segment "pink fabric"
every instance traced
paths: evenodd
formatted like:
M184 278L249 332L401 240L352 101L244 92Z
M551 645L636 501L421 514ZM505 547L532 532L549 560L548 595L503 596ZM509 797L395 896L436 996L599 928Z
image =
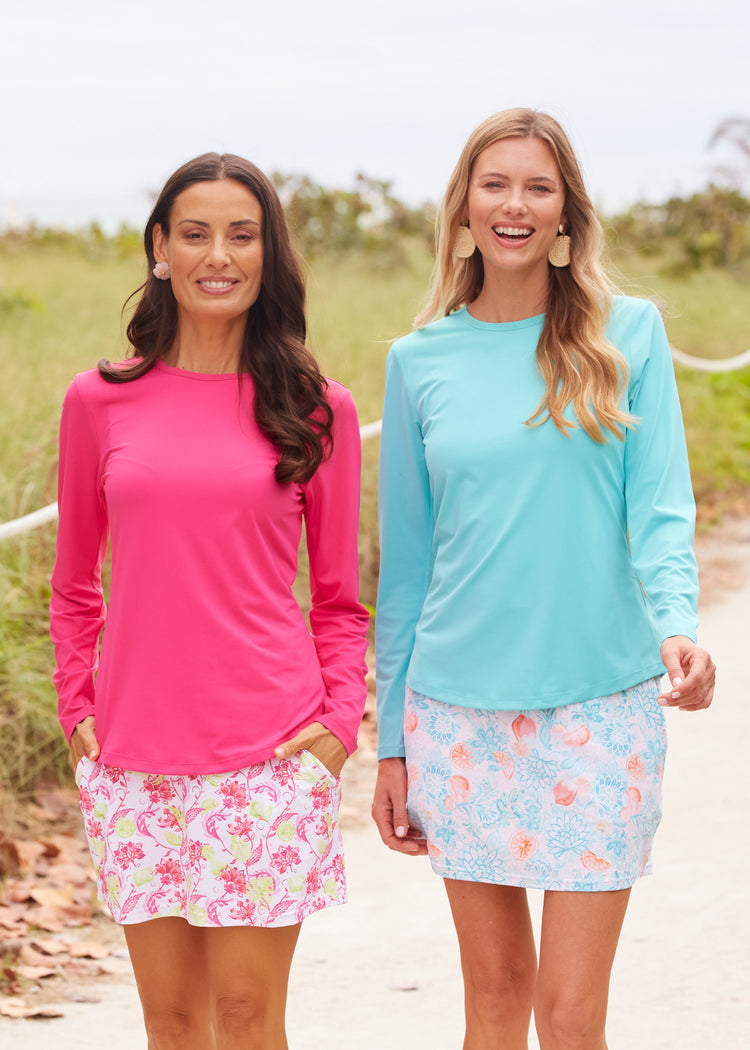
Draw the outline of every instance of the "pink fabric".
M329 382L328 398L334 412L334 450L308 484L279 485L272 474L279 452L257 427L252 409L253 387L249 377L194 374L159 363L142 378L126 384L107 384L95 370L77 376L66 395L61 422L57 559L52 577L51 628L56 650L60 721L68 738L79 720L94 713L104 763L143 772L180 774L223 772L266 760L279 743L312 721L319 720L353 752L366 694L364 659L368 613L358 602L357 536L361 447L355 408L346 388ZM309 552L312 608L309 628L291 592L303 519ZM101 569L109 536L112 554L112 585L108 612L102 598ZM97 643L106 619L99 670Z

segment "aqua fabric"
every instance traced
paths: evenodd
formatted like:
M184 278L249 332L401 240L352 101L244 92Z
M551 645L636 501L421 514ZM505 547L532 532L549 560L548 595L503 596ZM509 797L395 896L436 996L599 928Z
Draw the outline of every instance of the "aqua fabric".
M544 385L535 361L544 316L502 325L477 321L465 308L394 343L387 362L380 472L381 559L376 628L379 757L403 756L403 711L406 686L443 702L492 710L548 708L610 694L662 673L659 643L673 634L696 638L697 569L693 552L694 507L680 408L666 333L656 307L640 299L615 298L606 335L627 359L631 374L622 404L641 420L622 441L611 435L600 445L578 427L564 435L549 421L538 427L524 425L543 395Z

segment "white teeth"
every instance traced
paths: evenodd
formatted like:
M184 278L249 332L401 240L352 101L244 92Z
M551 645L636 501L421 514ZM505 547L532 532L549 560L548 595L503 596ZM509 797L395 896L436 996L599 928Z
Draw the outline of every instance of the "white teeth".
M205 287L212 289L221 289L229 287L234 283L233 281L209 280L204 280L199 282Z
M494 226L493 229L496 233L508 236L530 236L533 231L529 228L522 228L499 226Z

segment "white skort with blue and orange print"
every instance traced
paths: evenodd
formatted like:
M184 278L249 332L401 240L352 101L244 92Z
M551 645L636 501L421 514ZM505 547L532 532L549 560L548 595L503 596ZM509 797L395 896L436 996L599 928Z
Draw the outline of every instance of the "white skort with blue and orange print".
M666 749L665 715L658 703L659 681L657 677L606 697L549 709L521 711L491 711L446 704L407 689L405 731L409 822L426 836L433 871L445 878L560 891L606 891L630 887L640 875L649 874L652 842L661 817L661 788Z

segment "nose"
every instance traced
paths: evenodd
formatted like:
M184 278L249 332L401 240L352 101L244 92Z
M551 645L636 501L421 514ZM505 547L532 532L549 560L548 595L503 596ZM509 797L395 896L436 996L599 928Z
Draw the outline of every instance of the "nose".
M227 265L229 261L229 252L224 238L220 236L216 236L209 241L206 260L208 264L218 268Z
M507 212L514 214L520 214L526 211L526 203L522 187L512 185L508 188L504 203L504 207Z

